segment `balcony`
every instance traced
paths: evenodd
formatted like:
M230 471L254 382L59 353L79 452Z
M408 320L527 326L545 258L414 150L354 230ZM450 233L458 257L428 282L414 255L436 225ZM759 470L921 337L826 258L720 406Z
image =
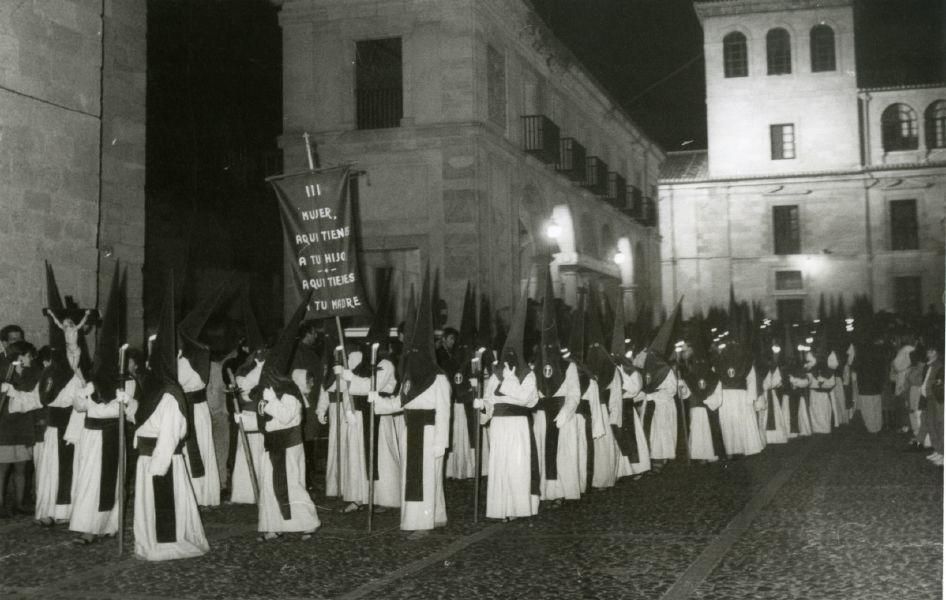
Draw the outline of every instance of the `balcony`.
M658 218L657 211L657 205L655 199L648 197L644 197L642 205L643 206L641 219L640 220L642 224L649 227L653 227L657 225Z
M627 186L625 178L615 171L608 173L608 189L606 199L615 207L619 209L625 208L627 201Z
M403 112L403 96L401 88L392 88L388 89L356 89L356 125L358 130L392 128L399 127Z
M627 185L627 201L623 211L628 216L640 222L644 219L642 215L643 209L643 200L642 191L634 185Z
M543 115L522 116L523 126L523 150L527 153L531 154L546 164L555 164L559 162L560 147L559 127L547 117Z
M556 171L560 172L571 180L579 183L585 180L585 171L586 151L584 147L573 138L566 137L560 139L559 159L556 165Z
M608 176L608 166L598 156L590 156L586 158L585 167L585 178L581 185L598 196L604 196L607 194Z

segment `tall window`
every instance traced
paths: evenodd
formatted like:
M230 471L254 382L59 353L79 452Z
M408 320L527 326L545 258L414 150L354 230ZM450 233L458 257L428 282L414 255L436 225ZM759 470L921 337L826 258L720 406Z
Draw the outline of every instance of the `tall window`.
M773 225L774 253L779 255L800 254L800 227L798 205L787 205L773 207Z
M906 200L896 200L890 202L891 246L891 250L915 250L919 248L918 237L918 229L916 205L916 201L912 199Z
M504 55L492 46L487 45L487 80L488 114L489 120L504 128L506 127L506 111L507 107L506 90L506 78L505 59Z
M794 291L800 291L804 290L803 276L801 271L776 271L775 276L775 290L779 292Z
M881 119L882 129L882 143L885 151L908 150L918 149L917 117L914 110L906 104L899 103L890 105L883 111Z
M810 30L810 40L811 68L812 72L817 72L832 71L836 70L836 65L834 35L833 29L826 25L817 25Z
M746 38L741 32L733 32L726 35L723 40L724 74L725 78L740 77L746 77L748 74L748 59Z
M921 312L922 299L921 294L921 278L917 276L894 277L894 304L896 312L901 315L919 315Z
M795 159L795 137L793 124L778 124L770 126L771 160Z
M358 129L373 129L398 127L403 116L402 63L401 38L388 38L377 40L359 41L356 45L356 123Z
M925 123L926 141L927 149L946 148L946 100L938 100L929 105L925 112Z
M791 74L791 41L789 33L785 29L777 28L769 31L766 36L767 59L768 75Z

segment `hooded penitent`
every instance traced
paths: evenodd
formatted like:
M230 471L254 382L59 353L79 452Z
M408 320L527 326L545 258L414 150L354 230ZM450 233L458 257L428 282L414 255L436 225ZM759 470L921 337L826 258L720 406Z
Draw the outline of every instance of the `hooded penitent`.
M491 373L498 349L494 347L492 320L493 317L489 300L484 294L480 296L478 328L477 326L476 337L474 352L482 349L481 366L485 371L485 377Z
M500 354L500 363L497 367L497 376L502 377L504 364L508 364L515 372L517 378L522 382L531 370L525 354L524 344L525 330L528 308L528 288L524 286L522 290L514 313L504 340Z
M229 280L220 286L211 294L202 299L181 322L178 328L182 356L190 362L191 366L205 384L209 382L210 364L210 348L199 339L202 331L207 322L214 313L233 292L235 288L233 281Z
M411 331L411 336L406 342L401 360L401 370L402 383L400 391L402 405L408 403L428 389L434 382L436 377L440 370L436 362L433 331L433 317L431 313L430 275L428 267L425 275L415 321Z
M392 271L387 269L379 286L374 314L367 333L360 343L360 350L363 358L353 371L357 376L367 378L372 375L372 366L370 360L372 344L379 344L379 356L385 356L389 353L390 343L390 331L393 309Z
M589 297L589 306L586 312L586 324L584 362L585 366L592 374L602 391L610 385L614 374L615 364L608 352L605 342L601 320L601 303L595 287L591 286Z
M72 377L73 373L68 363L66 353L64 332L50 320L49 333L49 343L51 350L51 364L43 370L40 378L39 393L41 403L45 405L53 402ZM45 265L46 271L47 293L47 309L58 315L63 311L64 307L52 268L47 261Z
M648 393L654 392L664 380L670 371L670 366L667 358L669 353L676 326L678 322L683 298L681 297L678 301L672 313L662 325L653 339L647 350L642 368L643 386L644 391Z
M149 371L145 384L143 399L136 413L136 422L139 426L145 422L158 406L164 394L171 394L177 402L182 415L188 414L184 392L177 379L177 343L173 270L167 273L161 311L155 338L148 357Z
M550 267L546 266L544 283L541 301L540 336L540 345L538 354L535 358L535 367L537 386L541 394L547 398L554 397L564 381L567 363L562 356L554 295Z
M455 398L459 394L468 394L470 390L469 385L469 379L472 373L471 368L471 361L476 350L476 296L471 282L468 282L464 296L459 333L453 352L453 358L458 368L451 382Z

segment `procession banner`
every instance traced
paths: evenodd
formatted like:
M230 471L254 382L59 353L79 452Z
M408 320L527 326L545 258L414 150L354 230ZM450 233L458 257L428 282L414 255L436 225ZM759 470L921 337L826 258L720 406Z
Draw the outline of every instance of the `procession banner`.
M361 275L358 271L351 200L349 192L349 166L330 169L290 174L269 178L279 201L281 219L289 251L286 258L290 261L297 289L302 296L312 290L308 318L339 317L369 313Z

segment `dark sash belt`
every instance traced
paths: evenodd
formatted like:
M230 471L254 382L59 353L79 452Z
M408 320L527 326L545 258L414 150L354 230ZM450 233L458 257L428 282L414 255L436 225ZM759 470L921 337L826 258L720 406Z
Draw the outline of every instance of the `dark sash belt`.
M533 427L533 409L522 406L505 403L495 403L492 418L519 417L525 417L527 421L530 445L530 491L531 495L540 495L540 474L536 439Z
M176 522L176 513L174 491L174 467L172 462L164 476L151 476L155 510L155 521L156 539L158 543L173 543L177 541ZM157 438L143 437L138 437L137 451L139 457L151 457L157 444ZM180 443L173 454L181 454L183 445Z
M424 436L425 427L434 425L436 411L432 409L405 409L404 414L407 438L406 442L407 450L405 473L405 501L424 501L423 478Z
M100 479L99 485L100 489L98 511L103 512L111 511L115 506L117 478L119 467L119 435L117 418L85 418L85 429L101 431L102 438Z
M353 408L362 413L364 459L366 466L366 470L365 477L368 478L368 472L369 446L371 441L369 425L370 405L366 396L358 395L351 396ZM371 473L374 481L379 481L378 454L380 421L381 415L374 414L374 425L375 429L373 461L371 465Z
M557 480L558 476L557 469L557 453L559 437L559 430L554 421L557 416L564 405L565 399L562 395L548 398L540 398L537 407L545 413L546 419L545 436L544 435L545 446L544 452L545 460L545 475L547 480Z
M586 438L587 451L586 460L586 485L589 490L592 486L594 465L594 443L592 421L590 402L589 400L582 399L579 403L575 413L584 417L584 434Z
M777 395L775 390L768 390L766 393L768 402L768 406L766 424L766 431L776 431L775 411L775 407L777 403Z
M629 398L622 399L623 405L623 417L621 426L611 425L617 443L622 456L627 457L630 463L634 464L640 462L640 457L637 444L636 433L636 429L634 426L634 419L638 418L634 405L633 400Z
M207 402L206 392L206 388L203 389L186 393L187 415L186 414L187 426L187 435L185 439L191 478L200 478L205 476L205 466L202 460L195 424L194 411L194 405Z
M273 471L273 488L274 494L279 504L281 514L284 520L291 520L291 508L288 489L288 480L286 464L286 449L303 444L302 433L300 426L296 426L286 429L264 432L264 449L268 453Z
M58 479L56 505L70 505L72 501L71 491L73 475L73 466L75 446L66 443L63 437L72 412L72 407L48 407L48 417L47 426L55 428L57 437Z
M845 409L851 409L854 407L853 394L853 388L851 384L847 384L842 386L844 391L845 399Z
M714 410L706 407L710 430L712 443L715 455L719 457L726 456L726 451L722 434L721 425L718 409Z

